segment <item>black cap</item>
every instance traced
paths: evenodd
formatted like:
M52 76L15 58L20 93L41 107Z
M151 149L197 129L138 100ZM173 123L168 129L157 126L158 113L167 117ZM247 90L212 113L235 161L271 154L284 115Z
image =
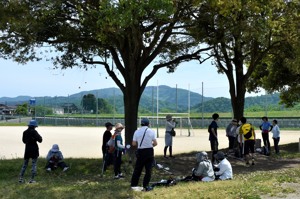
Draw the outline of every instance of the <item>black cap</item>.
M106 124L105 122L105 127L115 126L111 123L109 122L108 122Z

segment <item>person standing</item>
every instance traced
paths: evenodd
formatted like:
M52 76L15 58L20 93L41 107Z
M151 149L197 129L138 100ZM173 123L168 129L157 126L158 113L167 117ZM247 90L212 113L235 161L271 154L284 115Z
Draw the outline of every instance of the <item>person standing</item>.
M273 137L275 152L277 154L279 154L279 149L280 133L280 129L278 125L278 121L277 120L273 120L272 124L273 124L272 132L273 134L272 139Z
M39 156L39 148L37 142L41 143L42 142L42 138L39 134L35 129L38 125L36 120L30 120L28 124L28 129L23 132L22 140L25 145L24 161L21 170L19 177L19 182L22 183L24 182L24 174L27 168L29 161L30 157L32 159L32 163L31 178L29 182L29 183L33 183L37 182L34 179L36 175L37 169L37 160Z
M209 132L209 139L211 147L212 155L212 161L213 165L215 161L215 156L214 156L218 151L218 141L217 130L218 126L217 122L219 118L219 114L215 113L212 116L213 120L209 126L208 130Z
M240 135L241 133L240 139L240 143L242 143L242 136L244 140L244 155L246 163L246 165L249 165L250 155L251 154L252 161L252 165L255 165L254 161L255 145L255 138L256 140L255 131L253 125L249 123L247 123L247 119L244 117L243 116L240 120L242 124L240 128Z
M268 148L268 152L270 153L270 145L269 136L269 132L272 131L273 126L271 124L268 120L268 119L265 115L263 118L262 116L262 121L263 121L261 125L260 124L260 129L262 132L262 137L264 145L264 146Z
M239 158L243 158L244 150L244 140L243 135L240 134L240 131L241 125L238 124L236 131L237 140L237 144L236 148L237 150L237 154L235 156Z
M228 153L230 153L234 151L234 148L236 140L236 131L238 123L236 119L233 119L229 125L227 126L226 131L226 136L228 137L229 145L228 149Z
M164 156L164 158L169 158L166 155L168 147L169 149L169 156L170 158L174 158L174 155L173 157L172 153L173 137L170 132L171 132L171 130L175 128L177 123L175 119L172 118L172 115L166 115L166 124L165 139Z
M136 187L138 184L143 168L145 168L145 175L143 181L143 187L146 191L150 190L149 187L149 183L151 178L152 166L154 159L154 151L153 147L157 146L156 134L155 131L150 128L150 123L148 119L144 117L141 121L141 128L135 131L133 136L132 145L133 146L137 146L137 153L136 158L137 158L133 174L132 173L131 183L131 187Z
M123 140L121 134L121 133L124 128L124 127L121 123L117 123L115 126L115 142L114 159L114 167L115 179L119 179L124 177L121 171L122 155L123 151L125 150L125 146L123 144Z
M108 152L108 148L107 144L110 139L112 136L112 135L111 131L114 125L112 123L108 122L105 124L106 129L103 135L102 148L103 159L104 163L103 167L103 171L106 171L107 166L109 166L113 161L113 154Z

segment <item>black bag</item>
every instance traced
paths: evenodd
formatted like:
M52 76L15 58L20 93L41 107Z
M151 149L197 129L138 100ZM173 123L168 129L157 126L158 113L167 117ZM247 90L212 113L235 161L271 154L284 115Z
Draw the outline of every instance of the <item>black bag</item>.
M176 136L176 133L173 127L170 132L171 136Z

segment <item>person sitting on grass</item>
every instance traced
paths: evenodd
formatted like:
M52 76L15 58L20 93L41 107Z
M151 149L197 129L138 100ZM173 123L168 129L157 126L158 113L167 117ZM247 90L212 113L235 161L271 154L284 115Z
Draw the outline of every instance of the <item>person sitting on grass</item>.
M229 180L233 178L233 174L232 167L229 161L225 158L225 154L221 151L218 151L217 154L214 155L215 159L220 163L216 165L214 165L215 177L216 180Z
M196 158L197 164L196 162L196 167L192 169L192 176L188 176L181 180L181 181L185 182L192 181L201 181L205 182L214 181L215 177L213 168L212 164L209 159L207 153L203 151L203 152L198 153L196 154Z
M195 169L193 169L193 174L194 178L198 181L202 181L206 182L213 181L215 178L213 169L212 164L208 158L208 154L205 152L199 152L201 153L197 153L196 156L197 165Z
M46 158L47 160L46 170L49 172L51 172L51 170L53 170L59 167L63 169L64 172L68 170L69 168L64 161L64 159L62 153L59 149L59 146L57 144L53 144L52 148L49 151Z

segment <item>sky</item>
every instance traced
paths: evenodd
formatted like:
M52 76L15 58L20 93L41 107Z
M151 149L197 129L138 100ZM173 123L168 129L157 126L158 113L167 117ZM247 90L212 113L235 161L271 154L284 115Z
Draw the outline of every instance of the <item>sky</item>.
M98 66L94 68L87 70L76 68L64 70L58 69L53 69L53 63L45 61L29 62L25 66L9 60L0 59L1 78L0 79L0 97L15 97L23 95L34 97L53 96L68 96L79 92L105 88L118 87L108 75L103 66ZM166 85L175 88L180 88L189 90L197 93L202 94L202 82L203 84L203 95L206 97L225 97L229 98L229 90L228 81L225 74L218 74L216 67L212 66L208 60L206 63L200 65L195 62L191 62L180 64L174 73L167 73L167 69L164 68L159 70L155 76L151 79L147 85L148 86ZM259 94L246 94L246 96L261 95Z

